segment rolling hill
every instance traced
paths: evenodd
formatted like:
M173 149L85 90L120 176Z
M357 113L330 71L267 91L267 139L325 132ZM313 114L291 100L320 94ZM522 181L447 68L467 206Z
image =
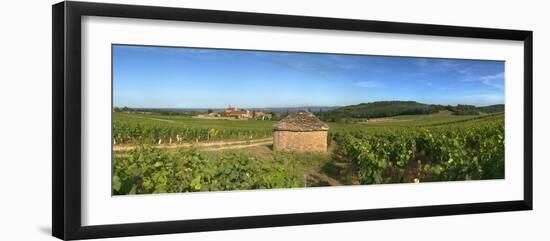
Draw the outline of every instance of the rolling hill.
M362 103L357 105L353 105L336 108L328 111L317 112L316 115L321 119L325 121L338 121L346 119L378 118L405 115L433 114L446 109L456 115L477 115L483 113L495 113L504 111L504 105L494 105L481 107L477 107L472 105L458 105L454 106L446 105L442 105L426 104L413 101L377 101L379 102Z

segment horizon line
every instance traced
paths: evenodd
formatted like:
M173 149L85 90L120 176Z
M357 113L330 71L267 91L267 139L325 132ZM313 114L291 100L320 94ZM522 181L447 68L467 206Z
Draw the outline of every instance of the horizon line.
M261 107L241 107L230 105L223 107L142 107L120 106L112 105L112 108L122 108L124 107L136 109L226 109L230 107L234 107L238 109L270 109L293 108L336 108L349 106L353 106L363 104L367 104L379 102L392 102L392 99L387 101L382 101L364 102L356 104L344 105L310 105L288 106L283 106ZM458 104L441 104L425 103L414 101L396 101L399 102L415 102L419 104L431 105L450 106L465 105L479 107L484 107L498 105L505 105L505 103L501 103L485 105Z

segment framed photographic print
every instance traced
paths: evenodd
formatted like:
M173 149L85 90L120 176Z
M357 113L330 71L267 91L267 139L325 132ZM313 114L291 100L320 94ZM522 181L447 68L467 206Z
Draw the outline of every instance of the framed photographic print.
M523 210L532 210L532 31L526 31L284 15L65 1L53 6L53 235L62 240L328 223Z

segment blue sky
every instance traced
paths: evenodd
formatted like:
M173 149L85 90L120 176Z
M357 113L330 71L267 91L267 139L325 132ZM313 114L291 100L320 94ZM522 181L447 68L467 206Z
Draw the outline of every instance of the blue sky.
M120 106L151 108L223 108L230 105L242 108L321 106L340 106L385 100L409 100L433 104L469 104L481 106L504 103L504 61L466 60L402 57L281 52L229 50L213 49L156 47L113 45L113 105Z

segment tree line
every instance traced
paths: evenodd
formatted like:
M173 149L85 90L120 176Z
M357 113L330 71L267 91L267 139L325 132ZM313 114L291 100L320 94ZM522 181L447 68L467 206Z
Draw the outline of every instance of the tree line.
M455 115L478 115L482 113L489 113L504 112L504 105L494 105L481 107L477 107L473 105L466 105L460 104L455 106L447 105L425 104L412 101L377 101L379 102L364 103L342 107L326 111L321 111L314 113L322 120L332 122L346 121L352 119L364 119L389 117L403 115L412 115L431 114L446 110L450 111Z

